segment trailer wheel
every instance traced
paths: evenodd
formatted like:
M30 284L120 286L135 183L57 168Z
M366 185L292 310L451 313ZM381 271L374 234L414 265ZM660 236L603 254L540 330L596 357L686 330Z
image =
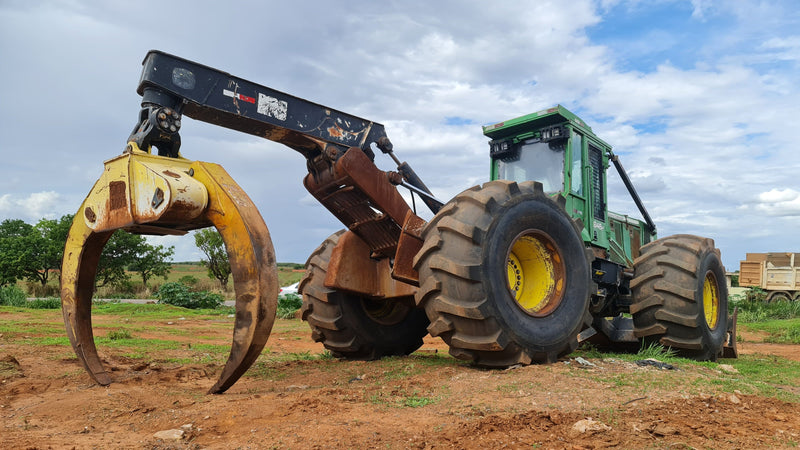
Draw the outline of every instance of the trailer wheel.
M676 235L657 240L641 248L641 254L634 262L635 275L631 287L634 301L630 309L633 317L635 335L645 343L657 343L676 350L680 355L699 360L716 360L721 353L726 338L728 325L728 302L724 268L712 239L689 235Z
M302 319L308 322L312 332L312 338L317 342L321 342L335 357L364 360L370 360L393 355L407 355L420 348L427 331L428 320L423 310L415 307L413 297L404 300L390 301L380 301L328 288L323 285L332 251L344 229L328 237L311 255L306 263L306 273L298 286L304 301L301 309Z
M780 301L784 301L787 302L792 301L792 296L789 292L783 291L773 291L768 294L765 300L768 304L769 303Z
M551 362L576 348L578 333L592 321L588 311L589 285L589 267L584 245L576 226L563 207L545 194L540 183L498 180L477 186L458 195L438 213L423 231L424 243L414 262L422 283L416 300L425 310L431 323L428 329L431 335L440 337L449 345L452 356L484 366L499 367L536 362Z

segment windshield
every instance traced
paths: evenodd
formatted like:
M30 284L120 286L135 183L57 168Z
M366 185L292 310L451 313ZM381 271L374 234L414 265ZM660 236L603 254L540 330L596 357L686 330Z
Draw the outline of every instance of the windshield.
M548 143L544 143L537 140L524 141L521 147L518 160L510 161L497 160L498 178L520 182L532 180L542 183L545 192L552 193L561 191L563 186L564 146L559 146L552 149Z

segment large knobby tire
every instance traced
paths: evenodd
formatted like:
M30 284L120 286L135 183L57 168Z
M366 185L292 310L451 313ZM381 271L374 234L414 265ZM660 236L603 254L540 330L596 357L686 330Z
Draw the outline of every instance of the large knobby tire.
M301 309L302 319L308 322L312 331L312 337L316 342L320 342L336 357L351 359L370 360L393 355L407 355L421 347L429 323L424 311L415 307L413 297L394 301L380 301L328 288L323 285L332 251L345 230L341 230L328 238L313 252L306 263L306 272L298 287L304 301Z
M699 360L716 360L721 353L727 336L728 320L728 295L725 280L725 270L713 240L691 235L675 235L657 240L642 247L640 256L634 261L634 275L631 286L634 301L630 309L633 316L635 335L646 344L657 343L675 350L681 355Z
M421 285L416 298L432 322L428 329L431 335L441 337L450 347L450 355L488 367L499 367L536 362L552 362L577 347L577 334L592 321L588 309L590 274L586 251L576 225L563 209L563 202L554 201L544 193L540 183L497 180L464 191L444 206L423 231L425 243L415 259Z

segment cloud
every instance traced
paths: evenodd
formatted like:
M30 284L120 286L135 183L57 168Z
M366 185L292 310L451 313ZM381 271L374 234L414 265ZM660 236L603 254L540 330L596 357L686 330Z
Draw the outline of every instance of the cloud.
M224 8L210 8L211 3L154 2L98 4L75 0L67 2L0 2L0 42L15 42L4 48L4 69L0 73L0 131L4 161L0 169L0 216L36 220L75 211L102 171L102 161L120 153L138 115L140 98L135 92L142 57L151 48L161 49L310 100L384 124L399 158L410 163L436 196L446 201L464 188L489 180L488 148L480 127L562 103L583 118L603 140L613 145L663 235L686 232L713 236L731 261L746 251L748 233L759 232L789 246L800 247L800 238L787 222L797 215L797 175L793 123L800 97L796 76L800 52L796 6L792 1L736 1L722 7L711 0L641 2L637 0L498 2L458 1L387 3L354 0L331 8L328 3L232 3ZM268 224L279 260L301 262L326 236L343 226L304 191L305 160L283 146L186 118L182 130L183 156L221 163L253 199ZM639 214L611 169L609 177L609 204L612 210ZM194 258L190 237L175 241L177 260ZM383 170L393 170L392 160L378 153L375 163ZM251 27L240 20L245 9L248 17L266 19Z
M763 192L758 195L758 203L754 204L754 209L759 212L771 216L779 216L783 217L800 216L800 192L790 188L785 189L772 189L766 192Z
M52 191L43 191L41 192L32 193L25 197L14 196L10 194L5 194L0 197L0 219L22 219L29 222L34 222L43 218L52 219L60 216L57 212L60 208L63 198L59 193Z

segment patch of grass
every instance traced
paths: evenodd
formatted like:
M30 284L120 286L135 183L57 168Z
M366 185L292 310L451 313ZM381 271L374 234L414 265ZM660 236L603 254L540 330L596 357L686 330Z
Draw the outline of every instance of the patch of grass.
M436 399L430 397L420 396L415 392L410 396L406 397L402 402L402 405L406 407L417 408L432 404L436 402Z
M386 357L374 362L381 366L384 372L384 380L395 380L417 375L424 372L427 368L434 367L457 366L467 364L453 358L448 355L430 354L415 354L405 357L398 356Z
M111 340L115 340L132 339L132 335L130 331L126 329L119 329L111 331L107 334L107 338Z
M644 359L654 359L662 361L669 359L675 359L676 351L672 349L664 347L662 344L652 343L643 343L639 351L634 355L637 360Z
M50 297L46 298L40 298L34 299L28 302L26 306L32 309L61 309L61 302L60 298L54 297Z
M754 323L763 322L771 320L800 318L800 302L790 301L777 301L769 303L761 301L750 301L737 298L733 298L729 303L729 310L732 312L735 306L739 308L738 319L739 323Z
M204 309L190 309L164 304L131 304L112 302L98 302L93 307L92 314L97 315L141 316L151 319L173 319L177 317L225 316L236 313L234 308Z
M765 342L785 344L800 344L800 318L792 318L794 319L769 320L753 323L745 324L741 327L749 331L758 331L767 333L769 335L765 338Z
M302 307L302 298L296 294L287 294L278 296L277 318L284 319L293 319L296 312Z
M33 337L29 340L32 345L53 346L67 346L71 345L68 337L64 336L62 337L51 336L47 337Z
M60 334L65 333L65 329L63 325L44 323L39 323L28 321L3 321L0 325L0 334L11 336L16 336L36 334Z

